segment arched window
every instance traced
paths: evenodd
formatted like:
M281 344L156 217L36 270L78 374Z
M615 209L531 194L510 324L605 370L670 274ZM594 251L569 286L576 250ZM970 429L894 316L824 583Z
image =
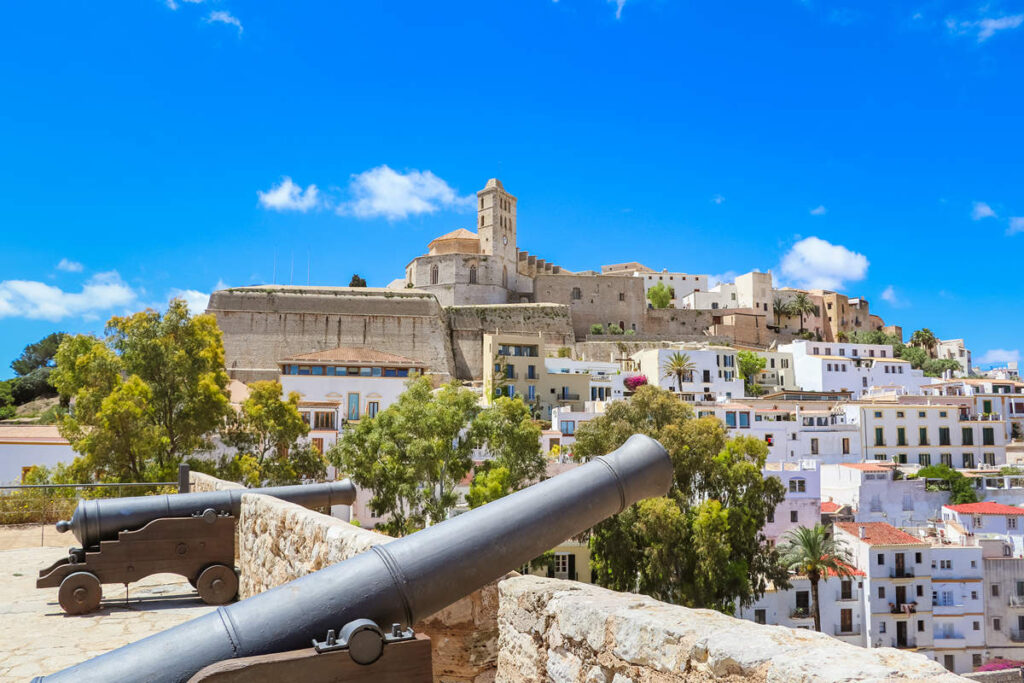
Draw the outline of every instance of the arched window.
M582 300L582 293L580 287L574 287L572 290L572 300Z
M484 216L482 215L480 215L480 226L483 227L484 225Z
M469 284L477 284L477 267L474 265L469 268Z
M430 271L430 284L434 285L438 284L439 278L439 271L437 265L432 265Z
M503 267L502 282L502 286L507 289L508 287L508 274L507 267Z

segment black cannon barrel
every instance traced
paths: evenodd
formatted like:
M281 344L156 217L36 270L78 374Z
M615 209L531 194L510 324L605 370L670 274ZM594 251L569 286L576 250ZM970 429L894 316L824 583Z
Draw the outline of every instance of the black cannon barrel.
M201 513L208 509L238 515L242 495L246 493L258 493L272 496L310 508L337 505L351 505L356 497L356 488L349 479L340 481L316 484L270 487L255 489L230 489L221 491L105 499L93 499L80 501L70 521L58 521L55 527L61 533L71 530L84 548L94 546L102 540L115 540L119 531L139 529L155 519L169 517L186 517Z
M666 495L673 477L673 467L667 452L655 440L636 434L613 453L406 537L373 548L347 560L49 676L34 680L88 682L113 681L184 682L205 666L222 660L309 647L310 640L355 619L367 618L386 626L395 623L410 625L438 611L643 498Z

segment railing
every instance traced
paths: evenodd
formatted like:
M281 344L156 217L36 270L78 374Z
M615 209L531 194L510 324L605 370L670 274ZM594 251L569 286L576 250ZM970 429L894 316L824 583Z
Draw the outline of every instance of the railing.
M960 417L961 421L1001 421L1002 417L1000 413L989 413L985 414L977 414L961 415Z
M580 394L564 393L560 393L559 396L559 400L566 401L576 401L580 399Z
M805 619L813 619L813 616L807 608L802 608L798 607L791 610L790 614L790 618L798 620Z
M890 571L890 578L915 578L915 570L912 568L891 568Z
M848 630L843 629L841 625L834 626L834 636L857 636L861 635L861 626L857 625L853 626Z
M1010 607L1024 608L1024 595L1015 595L1011 594L1008 601Z
M940 646L944 647L952 647L954 644L948 641L965 640L965 636L963 634L955 632L938 632L940 633L935 633L933 637L934 641L946 641ZM935 646L939 646L937 642Z
M1012 629L1010 632L1010 640L1014 642L1024 642L1024 630L1018 629Z
M917 647L915 639L908 639L901 640L897 638L892 639L893 646L899 649L911 649Z
M859 591L854 589L850 591L844 596L841 590L836 590L836 601L855 601L859 600Z
M188 467L183 465L179 472L179 482L143 482L75 484L0 485L0 525L39 525L40 546L46 545L46 527L61 519L69 519L76 507L80 498L109 497L123 497L126 493L130 495L141 495L149 491L154 492L163 487L172 487L181 492L188 492Z
M896 604L890 603L890 614L905 614L916 613L916 603L897 603Z

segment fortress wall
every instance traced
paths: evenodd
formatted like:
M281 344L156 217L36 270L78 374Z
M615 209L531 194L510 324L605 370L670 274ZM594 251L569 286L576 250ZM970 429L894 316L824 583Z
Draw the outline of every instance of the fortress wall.
M645 332L648 337L657 335L667 340L688 341L704 340L708 337L703 333L712 323L712 311L708 310L666 308L664 309L650 309L646 311Z
M502 305L458 306L446 308L455 363L455 375L461 379L482 380L483 360L483 334L496 332L532 334L543 333L546 344L561 346L571 346L575 340L568 306L555 304L506 304Z
M455 367L444 312L434 297L424 292L403 292L372 288L264 286L223 290L212 294L207 312L215 315L223 335L227 370L232 378L245 382L278 377L277 361L293 355L345 346L365 347L398 354L428 363L430 370L443 376L454 376Z
M592 324L624 323L624 329L635 329L638 334L644 334L646 304L643 279L623 276L604 276L559 274L555 275L538 274L534 281L534 291L533 300L538 303L557 303L567 305L571 313L573 330L577 338L583 338L588 334ZM580 299L573 299L573 288L580 288Z

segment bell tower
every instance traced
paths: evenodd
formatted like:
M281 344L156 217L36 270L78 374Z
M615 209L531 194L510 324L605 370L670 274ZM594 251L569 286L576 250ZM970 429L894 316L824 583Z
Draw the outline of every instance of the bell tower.
M493 178L488 180L484 188L478 192L478 216L477 227L480 240L480 253L498 257L509 270L509 285L511 285L517 268L518 254L516 238L516 197L506 192L500 180ZM505 285L510 289L516 288Z

